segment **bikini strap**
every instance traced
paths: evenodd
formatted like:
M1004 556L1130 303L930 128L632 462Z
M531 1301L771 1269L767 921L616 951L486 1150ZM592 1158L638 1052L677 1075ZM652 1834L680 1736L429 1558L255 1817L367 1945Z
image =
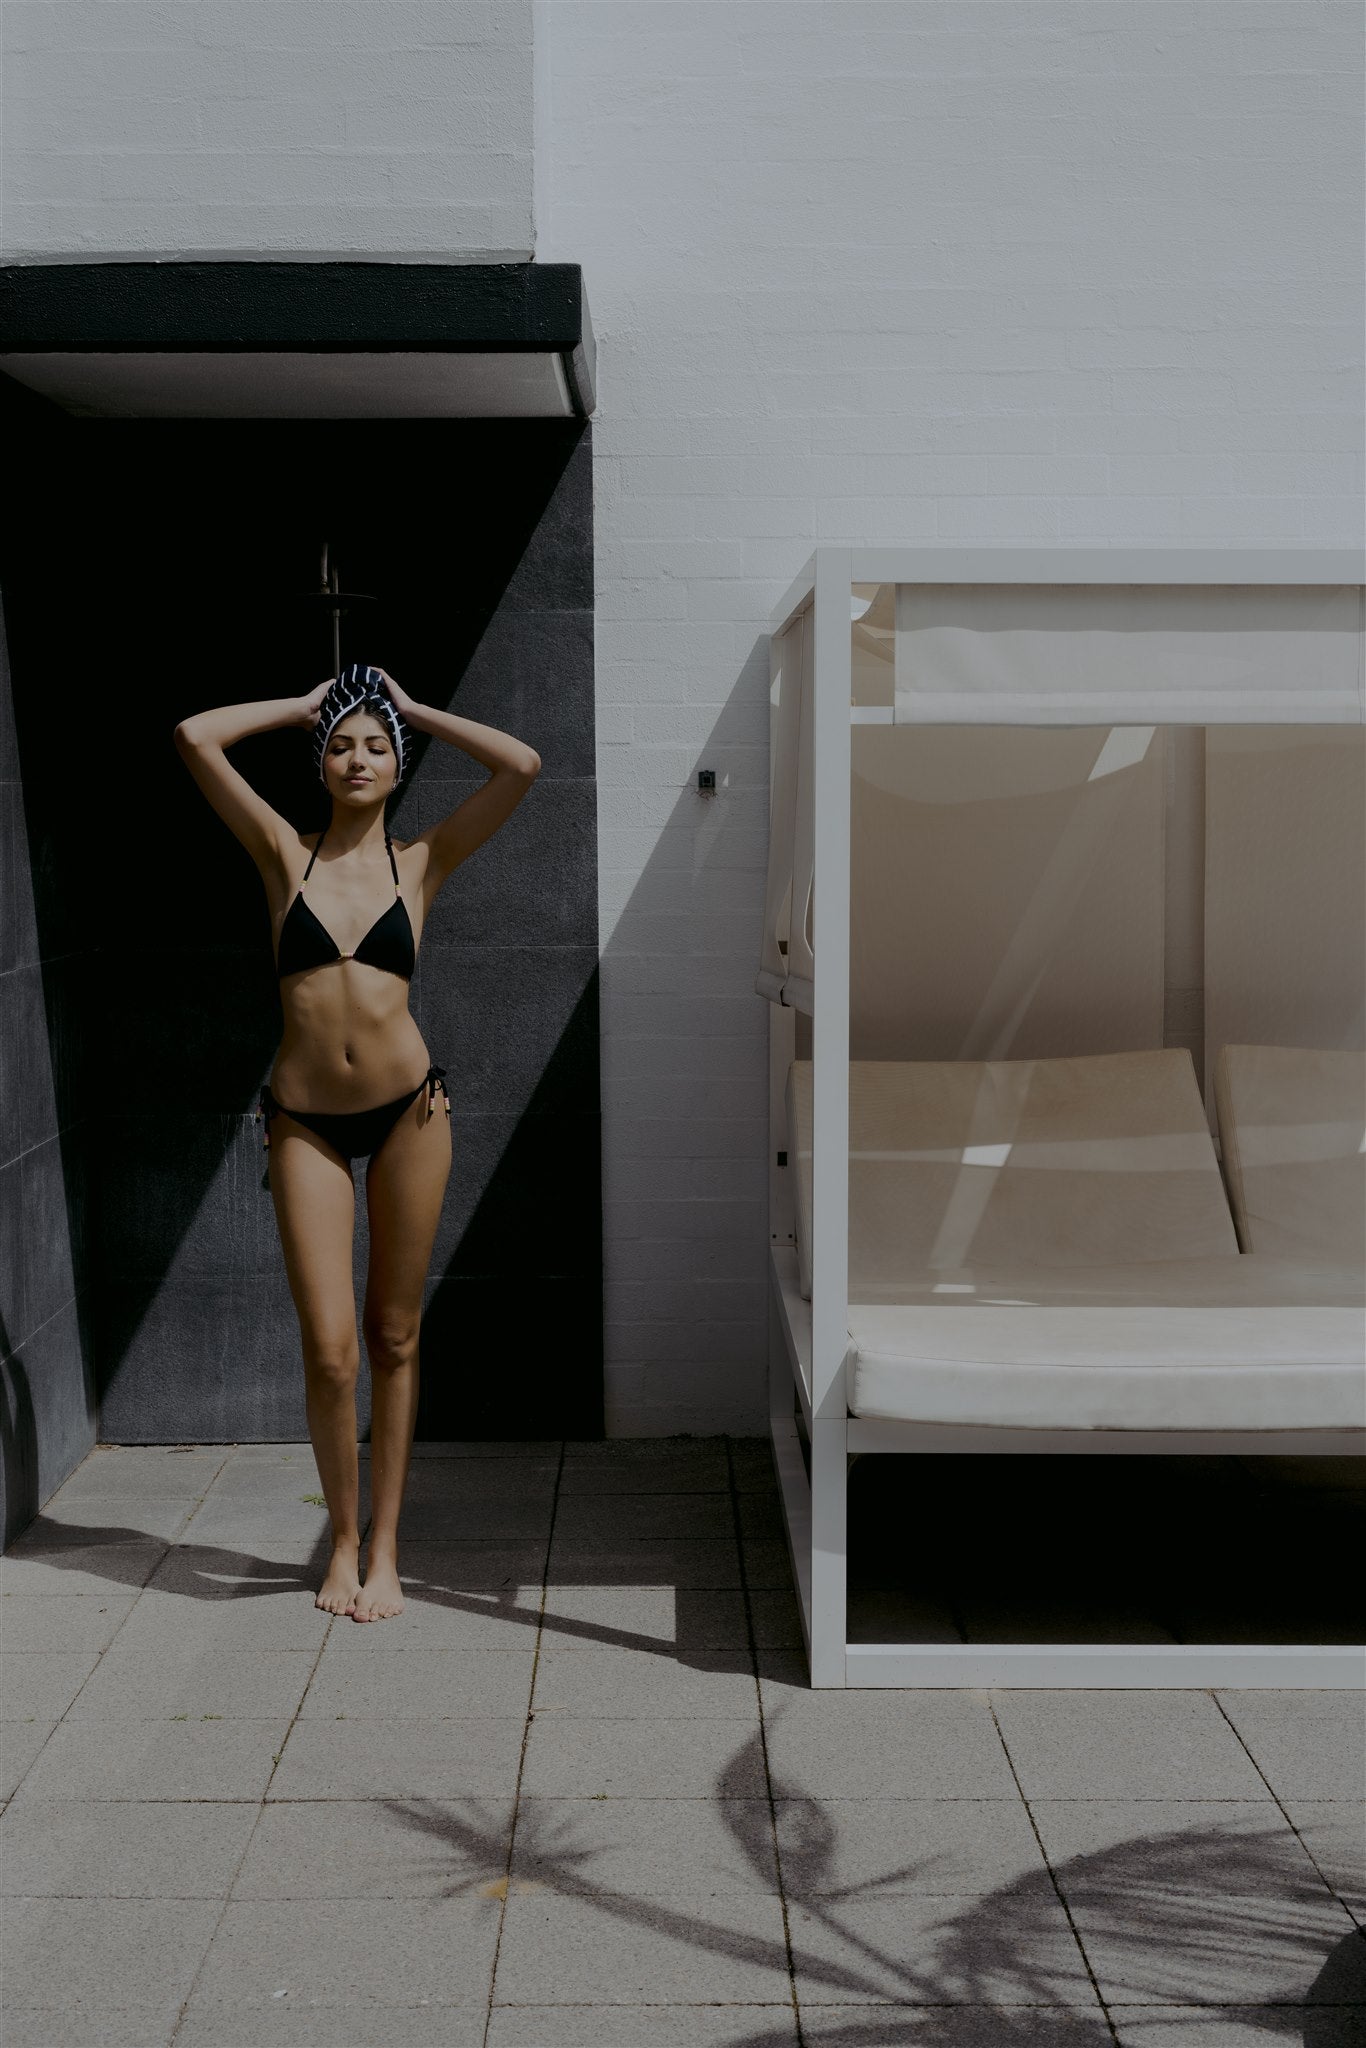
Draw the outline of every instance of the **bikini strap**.
M385 833L385 842L390 861L395 883L396 897L401 897L402 891L397 869L396 862L389 831L386 824Z
M325 835L327 827L325 826L319 836L311 855L303 880L307 880Z

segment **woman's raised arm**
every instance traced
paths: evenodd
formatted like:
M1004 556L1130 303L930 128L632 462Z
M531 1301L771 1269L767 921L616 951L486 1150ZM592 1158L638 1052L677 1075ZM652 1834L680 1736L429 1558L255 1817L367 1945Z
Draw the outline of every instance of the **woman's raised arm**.
M540 773L541 758L533 747L497 729L429 706L409 697L383 669L379 670L399 714L410 726L459 748L489 770L489 780L445 818L418 836L428 846L428 862L423 884L424 901L427 908L456 867L490 837L506 821Z
M313 728L330 681L304 696L213 708L193 715L174 728L175 745L204 795L264 873L269 866L280 867L287 838L296 836L294 828L265 800L226 758L225 748L251 734L279 727Z

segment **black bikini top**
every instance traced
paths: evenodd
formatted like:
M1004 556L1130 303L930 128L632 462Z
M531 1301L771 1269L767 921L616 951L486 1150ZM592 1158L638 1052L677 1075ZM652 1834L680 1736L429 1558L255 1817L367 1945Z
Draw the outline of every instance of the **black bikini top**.
M415 965L415 947L412 926L402 895L390 836L386 828L385 841L395 881L395 901L382 913L352 953L344 955L304 899L302 883L286 914L281 931L277 955L277 974L279 978L319 965L350 958L411 980ZM304 876L305 884L326 833L324 829L314 848Z

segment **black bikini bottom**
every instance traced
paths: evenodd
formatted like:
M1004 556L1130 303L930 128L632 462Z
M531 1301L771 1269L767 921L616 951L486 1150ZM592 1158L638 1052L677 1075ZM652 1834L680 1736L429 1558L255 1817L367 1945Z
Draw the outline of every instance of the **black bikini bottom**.
M443 1078L446 1069L433 1064L417 1086L395 1100L364 1110L346 1113L319 1113L294 1110L278 1102L267 1085L261 1088L256 1119L264 1122L263 1143L268 1148L270 1120L281 1112L316 1132L349 1161L377 1151L402 1114L426 1088L429 1113L434 1109L436 1091L440 1089L450 1115L450 1102Z

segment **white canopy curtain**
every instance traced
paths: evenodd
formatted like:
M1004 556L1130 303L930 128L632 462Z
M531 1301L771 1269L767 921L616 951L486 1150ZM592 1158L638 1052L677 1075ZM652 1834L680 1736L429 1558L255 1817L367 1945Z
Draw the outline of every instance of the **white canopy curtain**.
M1209 550L1211 582L1141 580L1169 576L1178 564L1163 551L1123 557L1139 571L1135 581L1116 580L1120 560L1105 550L1111 581L895 581L892 698L885 708L861 703L850 712L855 724L1130 727L1111 734L1087 780L1093 783L1142 754L1155 728L1169 725L1366 724L1366 589L1350 577L1351 557L1303 550L1303 570L1337 577L1331 582L1296 582L1285 554L1232 556ZM811 1013L813 1001L814 818L811 802L815 614L808 601L772 637L771 673L773 706L770 841L759 995ZM994 577L1010 569L1000 553L956 558ZM1178 559L1183 577L1201 574L1199 550ZM923 552L907 562L935 577L935 556ZM1049 556L1024 557L1024 567L1049 575ZM1100 812L1111 792L1097 791L1089 807Z
M1361 1256L1319 1226L1356 1201L1360 1036L1360 934L1338 947L1362 888L1345 874L1366 828L1366 575L1357 554L1323 550L819 550L775 609L771 640L771 833L758 990L770 1016L770 1351L773 1439L815 1685L1363 1683L1366 1655L1331 1645L861 1643L846 1640L846 1476L851 1453L885 1451L1358 1452L1366 1441ZM1269 932L1309 995L1267 1009ZM1272 819L1265 775L1294 795ZM1227 1125L1227 1189L1211 1145ZM1205 1237L1183 1220L1192 1202L1208 1211ZM1070 1234L1085 1220L1101 1233L1093 1250ZM1175 1201L1153 1163L1180 1174Z
M1361 585L1235 584L964 585L901 583L896 588L894 719L896 723L1149 725L1284 722L1346 724L1364 717Z

